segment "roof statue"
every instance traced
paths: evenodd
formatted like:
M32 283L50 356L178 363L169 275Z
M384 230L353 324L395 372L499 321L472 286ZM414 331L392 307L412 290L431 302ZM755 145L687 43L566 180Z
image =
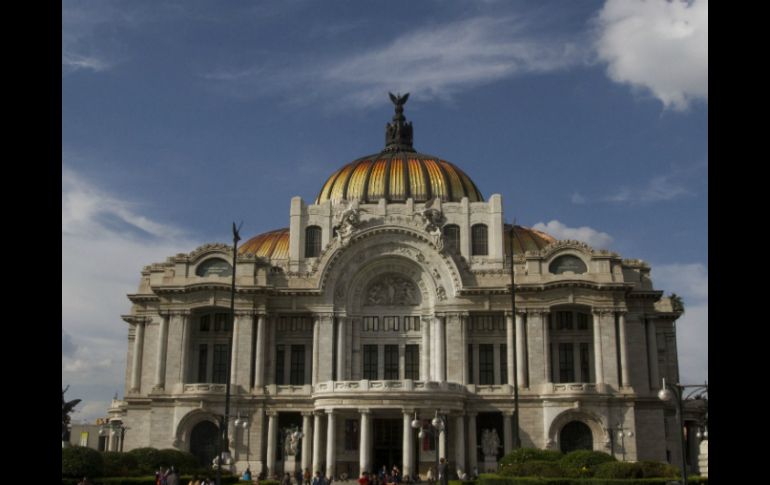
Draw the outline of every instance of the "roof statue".
M413 133L411 122L407 122L403 114L403 106L409 98L409 92L404 95L389 93L389 97L395 106L395 113L391 123L386 124L386 147L382 152L395 152L399 151L414 152L414 148L412 147Z

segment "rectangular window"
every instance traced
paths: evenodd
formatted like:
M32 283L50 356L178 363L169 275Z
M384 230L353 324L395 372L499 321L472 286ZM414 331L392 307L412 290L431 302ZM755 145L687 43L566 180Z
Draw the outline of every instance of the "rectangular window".
M589 321L588 323L589 316L588 314L582 313L577 313L577 326L578 330L588 330L589 326Z
M486 331L505 330L505 326L504 315L500 314L479 314L470 316L470 330L475 331Z
M404 326L404 331L420 331L420 317L416 316L403 316Z
M354 451L358 450L359 444L359 424L358 420L345 420L345 451Z
M202 315L200 319L200 331L203 332L208 332L210 329L210 315Z
M483 224L477 224L472 227L472 255L481 255L485 256L488 255L488 249L487 226Z
M443 230L444 236L444 246L446 250L457 253L460 253L460 230L459 226L453 224L449 224L444 226Z
M214 344L212 376L212 381L215 383L226 383L229 354L229 344Z
M384 380L399 380L399 366L398 345L384 345Z
M383 330L388 331L399 331L399 316L387 316L383 318Z
M474 375L474 368L473 349L473 345L468 343L467 355L468 355L467 359L468 365L468 383L472 384L475 382Z
M435 451L435 441L434 434L427 431L424 435L422 442L422 451ZM422 420L422 429L432 430L431 420Z
M375 316L373 317L363 317L364 325L364 331L379 331L379 318Z
M494 377L493 348L493 344L479 344L479 384L484 385L490 385L494 384Z
M573 330L573 313L561 311L562 312L555 312L554 316L556 320L556 330Z
M87 432L82 432L81 431L80 436L79 446L83 447L87 447L88 445L88 437L89 433Z
M405 379L419 380L419 345L405 345Z
M363 345L363 378L370 380L377 380L378 352L378 345Z
M500 344L500 372L501 380L500 384L508 384L507 363L507 344Z
M580 343L580 357L581 379L582 382L590 382L590 356L589 351L590 348L588 343Z
M105 436L99 436L98 441L98 451L106 451L106 447L107 437Z
M199 348L198 369L198 382L203 383L208 382L208 374L207 376L208 364L207 360L208 354L208 348L207 344L200 344Z
M276 371L275 378L275 383L278 385L284 385L285 383L284 377L285 373L285 345L278 345L276 351L276 358L275 367Z
M291 345L290 366L290 385L301 385L305 384L305 377L304 373L305 367L305 345Z
M574 371L574 362L573 343L559 343L559 374L560 382L564 383L567 382L574 382L575 378Z

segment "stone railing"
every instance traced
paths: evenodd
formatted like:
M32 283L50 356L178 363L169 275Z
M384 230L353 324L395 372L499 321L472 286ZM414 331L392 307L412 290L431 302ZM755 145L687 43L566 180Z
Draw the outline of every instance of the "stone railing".
M226 384L204 383L193 383L191 384L184 384L183 392L186 394L220 394L225 393L226 389ZM231 385L231 393L233 389Z
M349 381L329 381L316 384L314 391L316 393L346 393L369 392L388 392L392 391L401 392L405 391L424 392L464 392L465 386L456 383L428 381L415 381L408 379L406 380L371 380Z
M552 389L553 393L561 394L566 393L570 394L575 393L597 393L598 391L596 383L554 383Z
M310 396L312 392L312 385L308 384L302 385L278 385L273 384L265 386L266 394L270 395L285 396L297 395Z
M481 395L511 395L513 391L513 387L507 384L499 385L489 385L469 384L465 386L469 392L474 393Z

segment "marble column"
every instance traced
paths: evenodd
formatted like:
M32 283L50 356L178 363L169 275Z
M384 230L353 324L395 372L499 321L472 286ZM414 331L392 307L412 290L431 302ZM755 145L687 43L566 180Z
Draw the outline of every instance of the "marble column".
M650 375L650 389L659 389L661 385L661 381L659 373L657 339L656 324L654 320L650 319L646 320L647 328L648 356Z
M190 362L192 326L190 316L186 313L178 314L182 329L182 337L180 363L180 373L179 375L180 383L184 384L190 381L191 367Z
M370 473L375 471L371 469L371 465L370 432L370 409L360 409L359 450L359 466L360 472L368 471Z
M403 414L402 452L402 473L404 477L410 477L414 470L414 447L413 449L414 443L413 430L411 426L411 422L413 414L413 410L404 409Z
M232 336L230 348L230 380L231 386L235 389L234 385L237 381L237 365L239 354L238 350L239 344L239 335L241 332L241 328L243 324L243 316L240 314L234 314L232 320Z
M313 353L312 376L312 384L315 386L318 382L319 353L319 337L320 321L320 317L314 317L313 334Z
M425 381L431 380L431 357L430 320L421 317L421 339L420 360L420 380Z
M514 350L518 352L518 348L514 348L514 320L513 315L509 314L506 317L506 355L507 377L507 382L501 384L509 384L513 387L515 378L514 371ZM517 336L516 343L518 343L518 334ZM519 384L521 385L521 381L519 380Z
M470 379L468 365L468 354L467 350L468 340L468 331L469 319L468 315L460 315L461 333L461 344L459 349L462 363L462 384L465 385L469 383Z
M512 411L503 411L503 428L504 454L508 454L512 449L513 436L512 435Z
M312 461L312 471L313 475L316 471L321 471L321 431L323 415L320 411L314 412L313 438Z
M628 355L626 331L626 325L625 312L619 312L619 329L620 349L621 371L621 387L628 387L630 384L630 372L628 361Z
M303 412L302 415L303 419L302 430L303 434L302 443L302 449L301 468L303 472L311 467L311 445L314 435L311 420L312 412Z
M545 382L550 384L553 380L551 376L552 374L551 368L552 364L550 333L550 319L549 312L541 312L541 318L543 329L544 365Z
M278 430L277 428L278 424L278 413L275 411L267 411L268 419L267 454L266 458L267 474L267 478L275 476L277 434Z
M594 351L595 381L598 384L603 384L604 382L603 362L602 353L601 330L601 313L595 310L592 315L593 317L593 329Z
M346 326L346 317L337 317L337 360L336 364L337 368L336 375L338 381L342 381L347 380L345 361L346 363L346 334L345 330Z
M467 472L465 456L465 450L466 446L465 437L464 415L459 415L455 417L455 425L453 429L453 433L455 438L455 471L459 469Z
M326 467L326 476L333 479L336 475L336 423L334 410L326 410L327 416L327 428Z
M435 321L436 335L436 354L435 358L436 370L436 380L440 382L446 381L445 349L445 317L436 317Z
M256 391L260 393L263 392L265 368L265 334L266 320L265 315L261 314L257 316L257 334L255 354L255 376L254 387Z
M477 413L468 413L468 452L469 474L471 474L478 469L477 434L476 427L476 421Z
M447 452L446 441L446 428L439 430L438 439L438 448L439 458L443 457L447 459L446 450Z
M521 313L517 313L515 317L516 333L516 351L517 375L519 387L529 388L527 380L527 361L526 350L527 346L525 334L524 315Z
M141 386L141 380L142 360L144 344L144 334L145 324L144 320L138 320L135 325L134 345L133 347L132 366L131 393L139 393Z
M169 321L169 314L162 315L159 330L156 364L156 371L154 389L164 389L165 385L166 354L167 348L167 341Z

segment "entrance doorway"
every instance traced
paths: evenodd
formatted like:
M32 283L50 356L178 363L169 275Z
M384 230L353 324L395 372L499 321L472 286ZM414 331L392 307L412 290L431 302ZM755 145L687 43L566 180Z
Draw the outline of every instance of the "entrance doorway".
M192 429L190 439L190 451L196 458L202 467L206 467L210 466L217 455L217 450L219 442L219 427L208 421L202 421Z
M373 471L379 474L384 465L389 474L393 465L397 465L403 473L402 458L403 419L373 419Z
M585 424L579 421L572 421L564 426L560 432L560 448L563 453L567 453L576 450L593 450L593 444L591 429Z

